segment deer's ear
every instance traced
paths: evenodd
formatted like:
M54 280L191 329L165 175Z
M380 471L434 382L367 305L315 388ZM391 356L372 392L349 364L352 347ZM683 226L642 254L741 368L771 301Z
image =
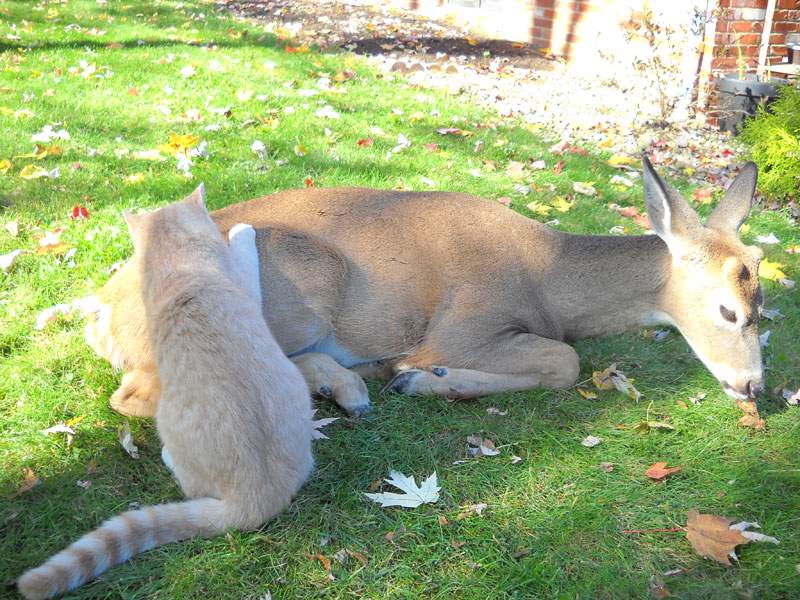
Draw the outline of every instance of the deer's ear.
M203 183L200 183L196 189L183 200L187 204L193 205L205 208L205 188Z
M647 212L654 231L667 245L673 254L682 254L685 250L686 246L696 235L702 226L697 215L676 190L667 185L655 171L647 156L643 156L643 179Z
M739 174L728 188L723 198L706 221L706 226L720 231L737 232L739 228L747 217L753 204L753 197L756 187L758 172L757 166L753 162L749 162L744 165Z

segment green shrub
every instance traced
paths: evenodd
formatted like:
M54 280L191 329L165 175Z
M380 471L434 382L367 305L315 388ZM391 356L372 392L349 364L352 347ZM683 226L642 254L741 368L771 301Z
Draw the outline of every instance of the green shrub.
M779 199L787 199L800 196L800 88L796 85L786 85L780 90L778 98L769 106L768 110L760 109L757 115L747 121L739 138L750 146L752 157L759 167L759 189L767 196Z

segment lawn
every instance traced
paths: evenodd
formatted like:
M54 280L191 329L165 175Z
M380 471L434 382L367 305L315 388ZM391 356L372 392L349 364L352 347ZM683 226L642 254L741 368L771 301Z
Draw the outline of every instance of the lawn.
M379 188L456 190L511 201L512 209L570 232L605 233L616 226L638 234L643 228L607 207L610 202L643 210L642 188L611 185L615 171L601 151L552 153L546 132L484 112L463 97L420 89L379 73L349 54L317 52L218 11L211 2L65 0L60 2L0 2L0 162L0 208L0 254L25 250L0 283L0 582L9 582L102 521L130 507L177 499L180 492L160 461L160 449L151 420L131 421L140 459L126 455L116 436L123 419L107 407L120 376L86 347L79 318L34 328L40 310L91 293L132 250L121 215L122 209L157 206L181 198L203 180L211 209L290 187L359 185ZM800 327L798 293L764 279L767 307L780 309L785 319L761 324L773 332L765 352L768 394L758 402L768 428L758 432L737 425L741 414L675 331L662 343L640 333L579 343L584 378L616 361L644 395L638 404L614 391L587 401L575 390L510 393L468 402L378 394L379 384L369 384L375 411L361 420L348 420L333 404L318 400L319 415L342 417L325 429L331 439L315 442L317 471L288 511L258 532L169 545L138 557L71 594L71 598L277 598L645 598L653 575L684 569L662 580L674 596L684 598L787 598L800 596L800 409L787 406L772 390L800 386L800 350L792 333ZM726 567L696 556L682 532L623 533L627 530L681 527L690 508L758 523L782 543L741 547L739 566ZM421 478L437 471L442 490L439 502L411 510L383 509L363 496L392 468ZM774 233L782 244L763 247L792 280L800 278L799 258L784 251L800 240L785 214L755 210L744 239ZM499 456L467 459L466 437L479 432L502 448ZM683 468L664 482L649 481L643 473L656 460ZM667 418L675 431L639 433L637 423ZM37 254L38 238L58 228L62 244ZM33 137L49 125L60 134L35 151ZM74 438L41 432L63 421L75 430ZM593 182L598 194L573 196L573 182ZM362 554L369 562L332 560L342 548ZM486 502L485 512L458 518L465 506ZM579 442L589 434L603 438L599 447L585 448ZM27 470L42 482L28 491L22 484ZM86 208L88 219L71 219L75 206ZM513 166L543 159L545 169ZM333 561L328 574L317 554Z

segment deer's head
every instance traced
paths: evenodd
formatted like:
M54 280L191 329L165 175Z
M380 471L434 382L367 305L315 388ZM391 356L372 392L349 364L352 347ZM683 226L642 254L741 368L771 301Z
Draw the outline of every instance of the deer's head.
M757 169L754 163L747 163L704 224L680 194L661 180L646 157L644 161L644 184L647 209L654 231L667 245L672 259L662 302L668 320L678 328L697 355L722 385L727 395L739 399L756 396L763 388L763 372L758 331L759 309L763 299L759 282L758 267L763 254L760 248L744 245L738 237L738 230L750 211L757 178Z

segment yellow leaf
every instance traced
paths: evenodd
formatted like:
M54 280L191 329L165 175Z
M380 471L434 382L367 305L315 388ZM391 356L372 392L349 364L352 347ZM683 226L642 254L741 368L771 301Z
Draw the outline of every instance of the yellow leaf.
M144 174L140 173L135 173L125 177L124 181L129 184L134 184L142 182L145 178Z
M551 201L552 206L558 211L564 213L569 211L573 206L575 202L570 202L566 201L563 197L558 196Z
M638 164L637 160L627 155L621 154L615 154L608 159L608 164L614 167L628 166L632 166Z
M745 223L746 224L741 225L739 231L739 233L745 235L749 233L751 229L751 227L749 224Z
M306 155L307 153L307 148L302 144L299 143L294 146L294 152L298 157L302 157Z
M533 212L540 215L544 216L548 216L552 209L554 208L537 202L532 202L527 204L527 208Z
M20 171L19 176L24 179L28 180L40 178L46 178L49 174L47 170L37 166L33 165L27 165Z
M774 281L779 281L787 278L787 275L781 270L784 266L783 264L772 262L764 258L760 264L759 269L759 276Z
M199 141L199 137L189 134L185 134L181 135L173 133L170 133L168 143L160 145L156 148L160 151L173 156L180 152L184 152L195 147Z
M595 399L598 397L596 393L592 391L582 387L577 387L576 389L579 394L586 399Z
M15 156L14 158L32 158L38 160L40 160L49 156L59 156L63 153L63 149L58 146L53 146L47 147L40 144L36 144L32 153Z
M466 38L467 43L471 46L474 46L478 44L478 42L475 38L469 37Z
M12 166L12 163L7 159L4 159L0 160L0 171L4 174L6 174Z

